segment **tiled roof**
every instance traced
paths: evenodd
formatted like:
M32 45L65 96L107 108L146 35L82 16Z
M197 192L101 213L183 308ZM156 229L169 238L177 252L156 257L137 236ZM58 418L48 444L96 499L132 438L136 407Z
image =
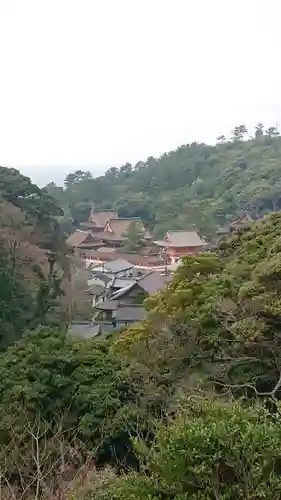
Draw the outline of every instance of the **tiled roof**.
M130 262L136 266L151 266L149 267L165 265L164 264L164 263L160 256L152 255L148 256L133 254L127 254L126 257Z
M117 257L115 253L105 253L99 252L95 249L84 249L86 250L81 250L80 255L86 254L88 257L96 261L96 262L92 263L90 269L98 268L99 269L103 266L105 262L110 262L108 261L116 260L116 256Z
M240 225L241 224L245 224L253 222L253 220L250 215L246 213L239 217L237 219L230 223L230 226Z
M196 231L168 231L165 240L154 242L160 246L169 247L169 246L180 247L201 247L205 246L204 240L203 242L200 237Z
M112 277L107 275L108 274L101 272L103 271L95 270L95 267L89 267L88 270L90 270L91 275L91 279L88 282L88 283L93 279L97 278L105 283L109 283L112 279Z
M69 246L76 247L78 246L90 236L88 232L77 229L75 232L70 235L66 241L66 242Z
M228 234L231 230L236 229L245 225L252 223L253 221L252 217L248 214L246 213L239 217L233 221L227 226L227 225L219 227L218 226L217 233L219 235L221 235Z
M125 321L132 322L137 321L141 319L145 316L145 311L143 307L136 305L121 305L117 308L116 313L116 320L122 322L127 322Z
M159 291L163 289L167 286L168 281L172 280L171 279L171 275L166 276L162 275L161 276L161 272L153 271L138 280L138 284L146 293L151 294L157 293Z
M116 300L122 297L128 293L137 283L137 281L132 281L132 283L131 283L125 287L122 288L118 290L111 295L111 300Z
M118 301L116 300L106 300L102 302L101 303L96 305L96 309L108 311L113 311L117 309L118 305Z
M159 291L164 289L172 278L172 275L165 276L160 273L156 271L151 271L151 272L142 277L138 279L132 280L128 282L121 288L112 294L111 299L115 300L119 299L131 291L137 284L140 288L148 294L153 294ZM123 280L119 280L120 282Z
M89 216L88 221L93 223L98 227L104 227L106 223L109 219L117 219L118 215L116 211L112 207L111 209L97 210L94 208L92 208Z
M82 249L95 249L98 251L102 244L102 241L98 241L93 239L91 235L88 235L87 239L83 241L78 245L77 244L77 248Z
M137 279L130 277L132 278L117 278L117 277L113 279L111 286L111 288L118 289L124 288L128 286L134 282L135 284L136 280Z
M104 269L106 272L110 272L114 274L120 272L128 270L132 268L133 266L130 262L124 259L120 258L120 259L113 260L104 264Z
M88 289L90 293L98 297L98 296L102 295L106 291L105 287L104 287L100 285L96 284L89 285L88 283L89 288Z
M138 230L142 233L144 237L148 238L150 235L146 230L140 218L123 218L113 219L115 218L108 220L107 226L108 225L110 229L109 231L105 225L105 233L108 232L108 238L113 237L113 239L119 238L121 241L126 238L126 233L128 232L129 228L132 223L137 223Z

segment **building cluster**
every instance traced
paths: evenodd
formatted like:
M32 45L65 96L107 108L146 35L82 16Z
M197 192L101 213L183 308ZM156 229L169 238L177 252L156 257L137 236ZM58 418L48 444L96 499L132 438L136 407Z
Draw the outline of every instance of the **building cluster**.
M172 277L171 273L152 270L138 270L129 262L124 259L119 259L102 264L92 264L88 267L87 292L91 298L91 302L93 315L91 322L74 321L69 329L69 333L76 334L81 334L86 337L92 337L111 330L121 328L141 319L145 317L145 311L143 305L144 299L150 295L164 289Z
M201 239L196 231L168 231L162 240L154 240L143 224L140 218L119 218L117 213L114 209L102 210L96 210L93 206L87 221L69 237L68 244L73 247L80 262L84 260L84 271L79 270L78 275L84 284L85 302L89 299L91 321L73 321L69 328L69 333L86 337L92 337L116 329L122 328L145 317L144 300L147 296L152 295L164 289L171 280L173 271L182 256L191 253L199 252L206 247L205 241ZM232 222L228 226L219 228L218 233L219 239L252 222L246 213ZM134 251L128 252L126 245L130 228L133 223L138 233L141 243Z
M106 263L119 259L124 259L134 266L140 269L153 269L162 270L170 265L176 264L183 255L200 251L206 246L205 242L201 239L196 231L168 231L162 240L155 241L143 224L141 218L120 218L116 210L112 209L102 210L96 210L94 205L90 212L88 220L79 227L68 239L68 245L74 248L77 255L86 261L87 265L93 264ZM130 230L133 224L141 240L141 245L133 251L128 251L126 244Z

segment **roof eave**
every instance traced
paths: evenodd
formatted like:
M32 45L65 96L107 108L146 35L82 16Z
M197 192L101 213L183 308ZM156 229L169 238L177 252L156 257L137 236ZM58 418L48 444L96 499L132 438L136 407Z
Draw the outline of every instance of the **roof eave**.
M155 241L154 243L158 246L173 248L187 248L185 247L192 248L202 247L206 246L206 243L202 242L199 242L195 244L193 243L188 243L188 242L183 245L181 244L182 245L175 244L171 242L167 242L163 241L164 242L158 241L160 242Z

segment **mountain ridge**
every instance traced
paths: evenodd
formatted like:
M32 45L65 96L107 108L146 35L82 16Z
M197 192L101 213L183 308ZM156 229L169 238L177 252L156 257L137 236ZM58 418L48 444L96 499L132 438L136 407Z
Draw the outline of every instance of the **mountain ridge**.
M258 218L270 211L275 211L281 208L281 140L274 126L264 132L262 124L258 124L255 138L244 140L246 127L242 125L234 128L232 139L228 140L223 136L219 136L217 145L212 146L196 142L182 146L157 158L150 157L145 161L139 161L133 166L129 162L119 168L111 167L101 176L94 178L90 172L79 170L66 176L63 190L51 182L45 187L76 224L86 219L90 206L94 202L98 208L115 207L121 217L130 217L139 216L153 232L155 236L162 236L165 231L173 229L182 229L189 230L195 228L208 236L214 234L219 225L227 223L233 218L245 212L249 212L253 218Z

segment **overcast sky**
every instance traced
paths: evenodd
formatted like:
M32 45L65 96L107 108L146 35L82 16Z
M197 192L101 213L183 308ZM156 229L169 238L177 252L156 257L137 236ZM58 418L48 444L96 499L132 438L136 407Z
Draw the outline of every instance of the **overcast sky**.
M187 142L198 141L213 142L218 135L229 133L233 125L243 123L252 128L258 120L272 126L281 119L280 20L281 0L168 0L0 0L0 164L14 166L30 174L38 182L54 179L59 180L74 167L96 168L141 160L150 155L157 155Z

